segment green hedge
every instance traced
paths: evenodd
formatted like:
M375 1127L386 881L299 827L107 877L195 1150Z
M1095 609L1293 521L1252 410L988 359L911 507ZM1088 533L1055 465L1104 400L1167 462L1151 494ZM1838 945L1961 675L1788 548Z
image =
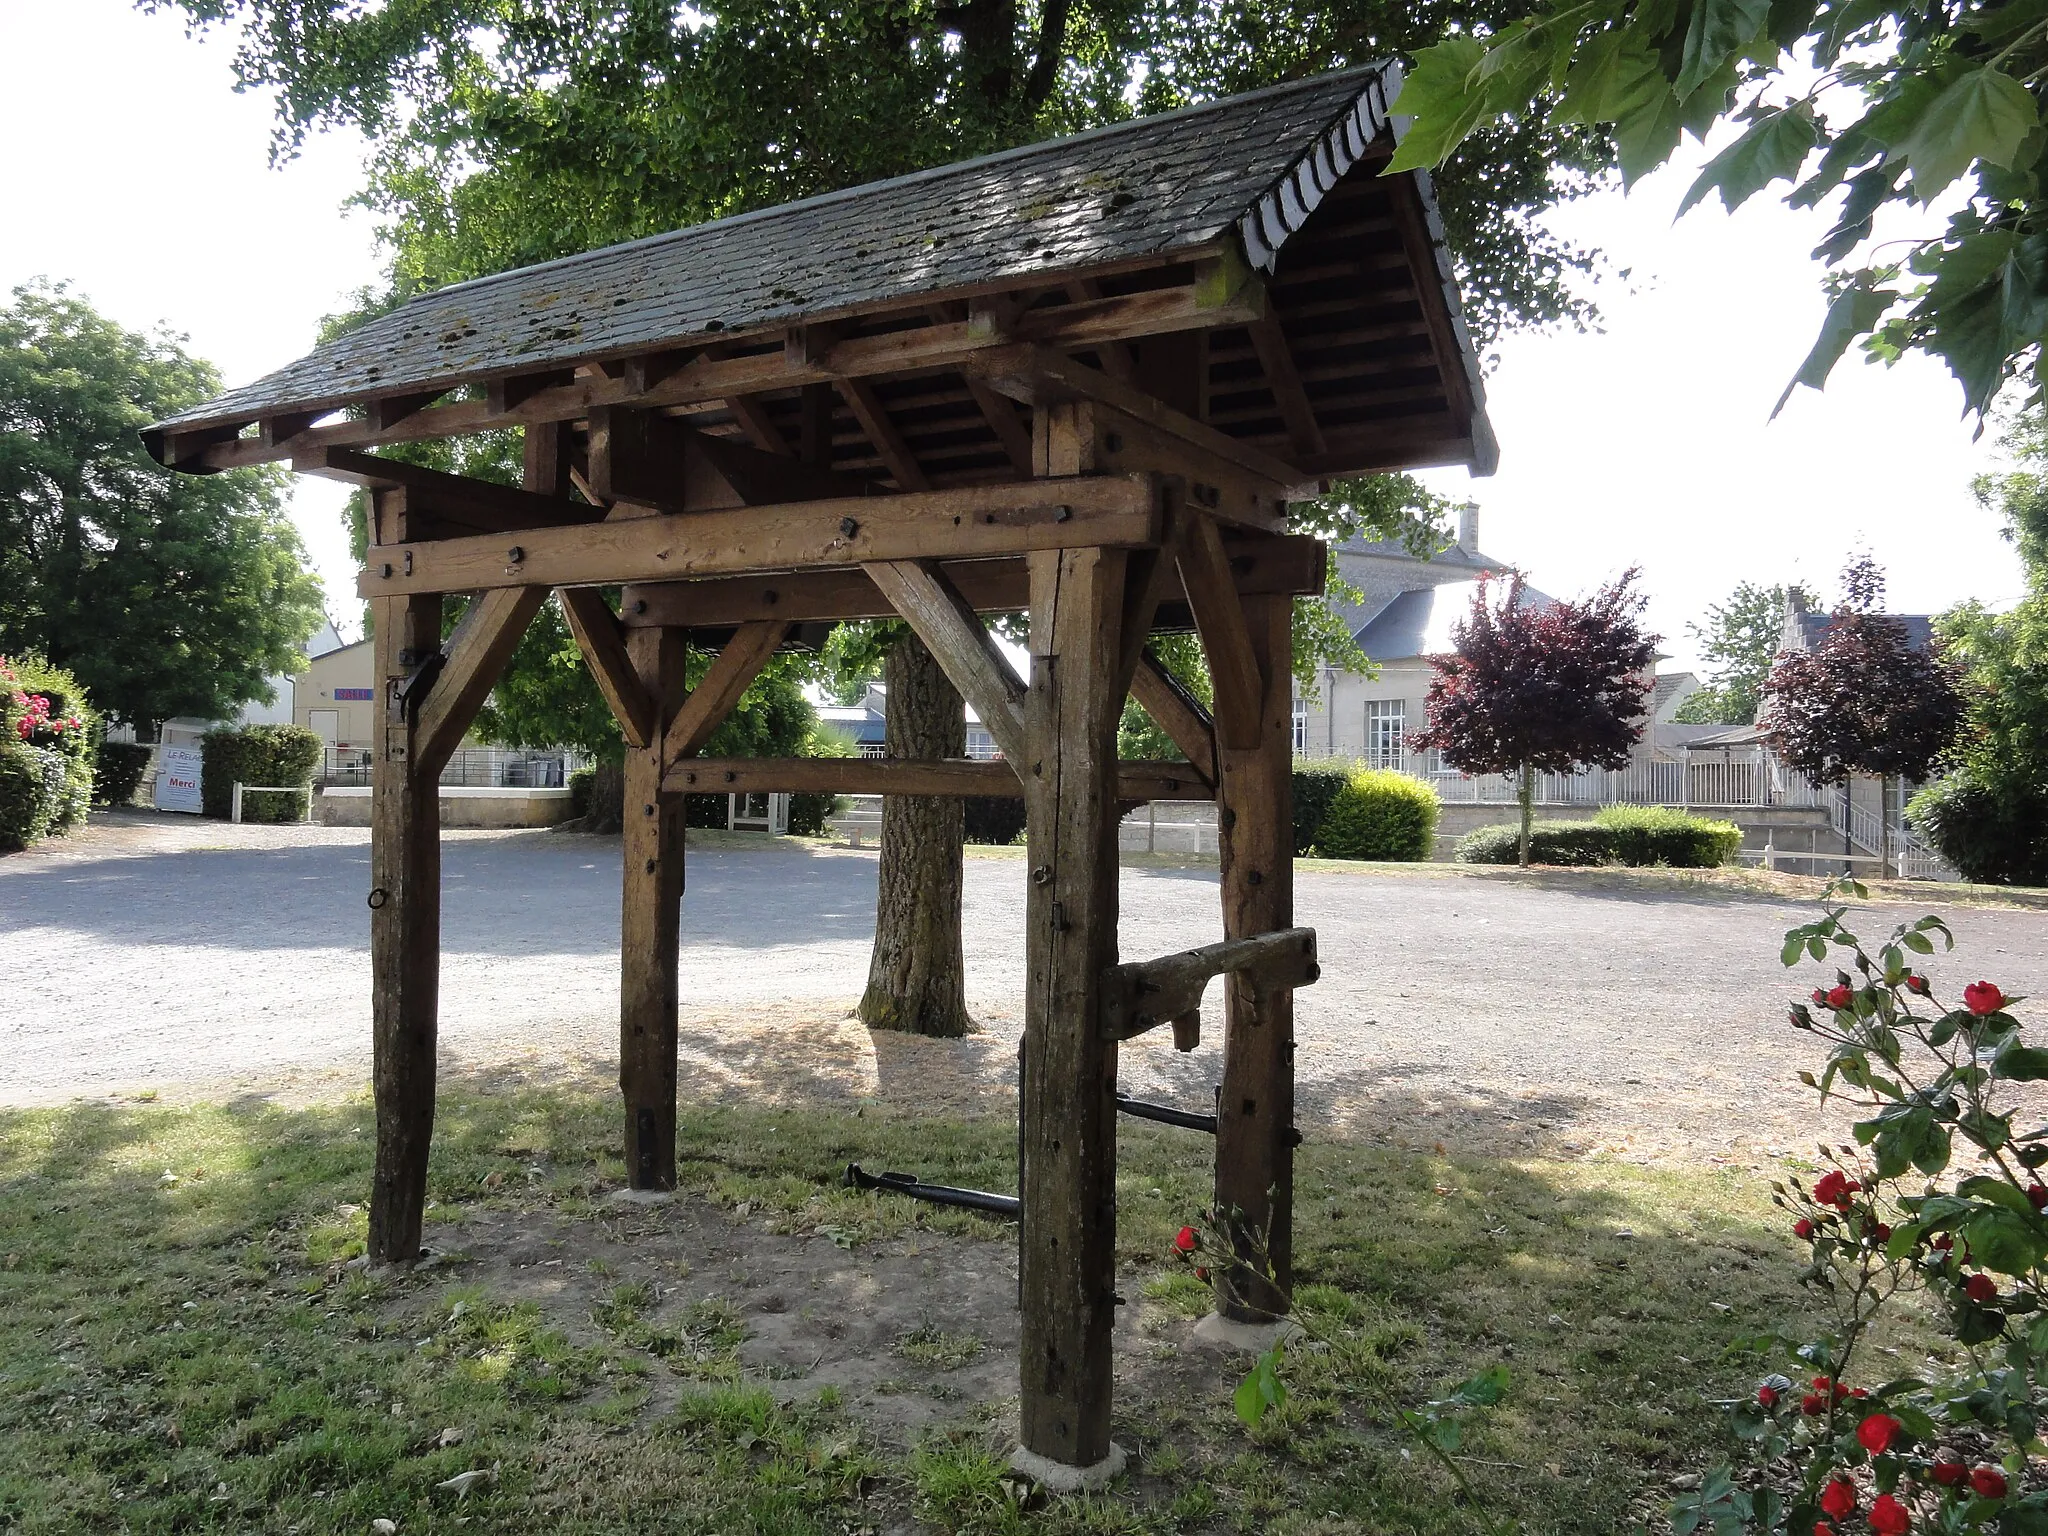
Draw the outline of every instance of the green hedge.
M2048 886L2048 791L2024 785L1987 783L1975 768L1966 766L1925 785L1912 798L1906 810L1909 823L1970 882Z
M1432 857L1441 804L1435 788L1413 777L1393 770L1359 768L1342 782L1316 829L1312 848L1317 856L1336 859L1425 861Z
M1023 841L1026 830L1024 802L1020 796L1005 797L965 797L964 803L965 841L980 845L1009 846Z
M1317 844L1323 822L1337 796L1361 765L1352 761L1333 760L1294 764L1292 772L1294 852L1297 857L1308 856Z
M146 744L108 741L100 744L94 780L94 795L97 803L110 806L123 806L133 803L151 764L154 751Z
M589 815L590 795L596 771L594 765L586 765L572 771L568 776L567 785L570 792L571 818L579 820Z
M1617 865L1710 868L1730 862L1740 846L1742 833L1734 823L1707 819L1657 807L1609 807L1590 821L1537 821L1531 827L1530 852L1531 863L1572 866ZM1516 864L1519 859L1519 824L1511 823L1478 828L1460 840L1455 855L1458 862L1478 864Z
M201 803L204 815L225 820L231 815L234 783L261 786L303 786L303 793L245 794L242 819L252 822L285 822L301 820L306 815L314 772L322 761L323 742L315 732L300 726L279 724L215 728L202 737Z

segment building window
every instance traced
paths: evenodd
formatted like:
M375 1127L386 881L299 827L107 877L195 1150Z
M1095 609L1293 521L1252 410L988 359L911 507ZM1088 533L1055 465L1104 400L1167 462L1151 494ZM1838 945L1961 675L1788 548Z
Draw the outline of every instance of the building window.
M1293 699L1292 714L1292 750L1295 756L1305 756L1307 749L1307 705L1304 699L1298 696Z
M1378 768L1400 768L1404 767L1405 700L1373 700L1366 703L1365 734L1365 756L1369 765Z

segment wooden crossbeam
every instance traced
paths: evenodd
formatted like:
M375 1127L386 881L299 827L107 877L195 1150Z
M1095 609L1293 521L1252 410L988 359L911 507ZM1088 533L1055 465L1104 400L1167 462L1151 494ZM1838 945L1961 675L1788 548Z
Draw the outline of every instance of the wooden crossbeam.
M329 446L293 453L293 471L331 479L380 492L402 492L409 514L452 521L483 532L514 532L533 528L582 524L602 520L605 509L561 496L543 494L474 478L450 474L346 448Z
M1026 689L997 648L974 611L934 561L874 562L862 568L924 643L956 689L969 702L1005 757L1014 762L1027 759L1022 708Z
M694 755L718 728L776 650L791 626L784 620L758 620L742 624L732 639L723 647L704 676L675 713L662 740L664 766Z
M1218 975L1239 976L1256 991L1267 992L1313 984L1319 977L1315 929L1299 927L1221 942L1147 961L1119 964L1106 971L1103 1029L1107 1039L1124 1040L1198 1012L1208 983Z
M1024 791L1016 770L1006 761L807 757L803 758L685 758L669 766L661 782L665 793L759 793L763 792L998 797L1018 796ZM1129 761L1119 764L1117 798L1140 803L1152 800L1200 800L1209 798L1213 790L1182 764Z
M669 626L719 630L752 620L780 617L796 623L890 618L898 611L863 569L841 569L633 584L625 588L621 617L627 628ZM1311 537L1224 536L1224 550L1239 594L1317 595L1322 591L1327 569L1326 548ZM962 599L978 613L1020 612L1028 606L1028 575L1024 556L939 562L941 570ZM1169 604L1185 602L1177 571L1169 561L1160 599Z
M348 420L313 428L300 439L323 446L370 446L459 435L539 421L582 419L593 406L626 405L653 407L702 404L803 385L954 366L980 354L1024 343L1052 349L1094 347L1097 343L1188 329L1247 323L1263 311L1263 298L1251 289L1215 302L1213 287L1196 282L1095 301L1028 310L1000 331L967 320L871 335L834 338L805 358L781 349L738 356L709 356L710 348L665 371L621 366L615 376L593 376L534 390L508 409L494 410L487 397L414 410L387 421ZM179 429L179 463L215 469L272 461L289 455L254 438L237 439L240 423ZM292 403L292 410L336 410L353 402L348 397ZM224 431L226 435L200 441L194 432ZM736 338L722 338L716 350L731 352Z
M1160 662L1148 648L1141 656L1132 677L1131 694L1188 759L1189 766L1213 786L1217 774L1214 723L1206 709Z
M538 528L515 535L450 539L378 547L358 580L363 597L532 585L567 587L861 564L875 560L969 558L1089 545L1132 547L1157 543L1161 525L1160 492L1154 476L1100 476L869 497L857 503L833 500L644 517L568 529Z
M568 625L588 668L614 716L629 747L642 749L653 743L658 727L658 704L642 684L626 646L621 627L597 588L562 588L558 593Z
M438 775L467 731L547 595L544 589L510 588L479 594L441 649L448 658L421 705L412 746L419 760L413 769L416 774Z
M1298 456L1318 456L1327 451L1326 442L1293 360L1292 354L1277 316L1270 311L1248 328L1262 369L1287 428L1291 446Z
M1179 570L1214 683L1214 718L1216 739L1223 747L1243 749L1256 746L1259 736L1259 714L1264 682L1250 639L1244 612L1215 523L1204 516L1189 517L1179 555Z

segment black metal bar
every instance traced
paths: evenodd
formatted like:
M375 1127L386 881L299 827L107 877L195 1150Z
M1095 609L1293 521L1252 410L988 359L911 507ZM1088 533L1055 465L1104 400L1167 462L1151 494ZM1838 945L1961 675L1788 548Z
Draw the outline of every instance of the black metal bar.
M878 1175L868 1174L857 1164L848 1164L844 1181L851 1187L895 1193L934 1203L1016 1218L1022 1213L1019 1197L968 1189L922 1183L914 1175L889 1171Z
M1118 1090L1115 1097L1119 1112L1137 1117L1213 1135L1217 1133L1218 1116L1186 1111L1174 1107L1136 1099ZM1303 1139L1300 1130L1291 1127L1289 1133L1290 1145L1300 1146Z

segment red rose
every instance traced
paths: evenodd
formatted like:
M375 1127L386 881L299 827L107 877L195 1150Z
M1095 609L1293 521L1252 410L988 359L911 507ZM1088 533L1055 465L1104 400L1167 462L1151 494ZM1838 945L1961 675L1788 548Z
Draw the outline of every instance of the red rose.
M1995 1013L2003 1009L2006 999L1999 987L1989 981L1980 981L1969 984L1964 990L1965 1005L1971 1013L1981 1017Z
M1879 1223L1873 1229L1875 1239L1880 1243L1888 1243L1892 1235L1892 1229L1889 1224Z
M1850 1390L1847 1395L1850 1399L1856 1399L1867 1398L1869 1395L1868 1389L1859 1387Z
M2030 1202L2037 1211L2048 1207L2048 1187L2036 1182L2029 1185L2026 1192Z
M1969 1480L1972 1490L1984 1499L1999 1499L2006 1496L2008 1489L2007 1480L2000 1469L1990 1464L1981 1464L1971 1470Z
M1846 985L1839 984L1828 990L1825 996L1825 1005L1839 1010L1848 1007L1853 997L1852 989Z
M1912 1522L1909 1512L1891 1494L1880 1494L1874 1501L1868 1516L1869 1525L1875 1536L1901 1536L1910 1531Z
M1848 1516L1856 1511L1857 1501L1855 1486L1846 1479L1836 1478L1827 1484L1821 1496L1820 1503L1822 1510L1829 1516L1839 1520Z
M1855 1187L1840 1170L1831 1169L1816 1180L1813 1189L1813 1197L1819 1204L1839 1206L1846 1203L1848 1195Z
M1865 1418L1856 1428L1856 1436L1860 1444L1872 1455L1879 1455L1886 1451L1903 1427L1902 1423L1888 1414L1876 1413Z
M1796 1235L1802 1239L1810 1239L1814 1234L1815 1226L1812 1220L1805 1218L1801 1218L1795 1222L1793 1229Z
M1818 1416L1826 1412L1828 1405L1827 1396L1816 1393L1808 1393L1802 1398L1801 1407L1802 1413L1809 1416Z
M1192 1226L1184 1225L1174 1237L1174 1246L1182 1254L1192 1253L1197 1245L1197 1236Z
M1774 1408L1779 1400L1779 1392L1768 1384L1759 1388L1757 1394L1757 1399L1760 1405L1767 1409Z
M1969 1278L1965 1286L1965 1293L1970 1300L1981 1305L1995 1300L1999 1294L1996 1282L1986 1274L1978 1273Z
M1952 1488L1961 1485L1967 1474L1967 1468L1961 1460L1938 1459L1929 1467L1929 1475L1939 1485Z
M1811 993L1811 999L1815 1004L1825 1005L1827 1001L1827 993L1825 989L1817 988Z
M1954 1239L1952 1234L1943 1232L1936 1235L1931 1241L1931 1245L1934 1249L1946 1252L1952 1250L1954 1245Z

